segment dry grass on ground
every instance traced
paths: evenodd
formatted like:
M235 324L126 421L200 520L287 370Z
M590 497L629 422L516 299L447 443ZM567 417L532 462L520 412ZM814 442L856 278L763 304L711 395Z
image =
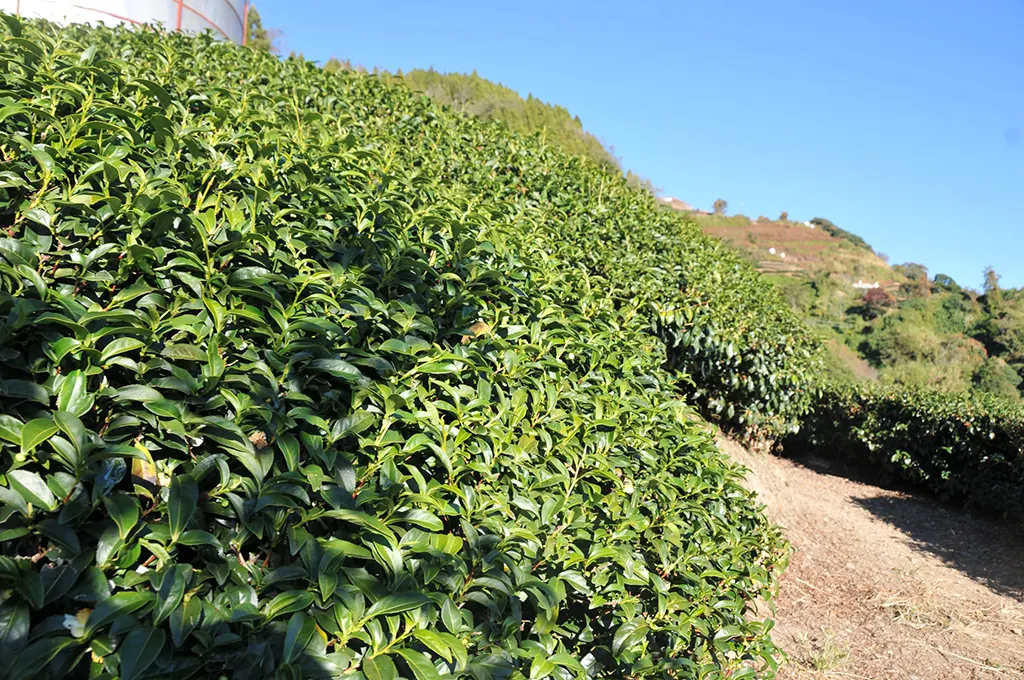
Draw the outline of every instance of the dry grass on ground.
M791 658L780 671L781 680L865 679L880 680L920 680L1024 678L1024 538L1008 526L969 516L936 503L857 481L822 459L793 460L752 453L723 438L722 447L735 460L749 468L748 486L758 493L770 517L784 528L796 551L780 586L775 637Z

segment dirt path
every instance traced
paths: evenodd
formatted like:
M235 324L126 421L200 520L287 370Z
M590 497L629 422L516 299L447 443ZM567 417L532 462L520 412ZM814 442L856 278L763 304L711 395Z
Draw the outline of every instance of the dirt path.
M1005 678L1024 679L1024 537L1008 528L924 500L849 479L823 460L807 459L797 461L750 453L734 442L722 438L723 451L750 469L747 486L758 493L770 517L784 528L796 551L781 584L774 636L792 658L780 671L781 680L869 678L918 680Z

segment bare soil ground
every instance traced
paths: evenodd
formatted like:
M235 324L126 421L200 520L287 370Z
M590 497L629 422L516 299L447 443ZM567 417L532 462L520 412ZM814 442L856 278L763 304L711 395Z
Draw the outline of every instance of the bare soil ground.
M748 452L735 442L721 438L722 450L749 469L748 487L757 492L769 516L784 528L795 549L790 566L781 581L774 637L791 658L779 671L781 680L810 680L859 678L905 680L1024 678L1024 536L1011 526L977 518L928 500L858 481L855 475L821 459L794 460Z

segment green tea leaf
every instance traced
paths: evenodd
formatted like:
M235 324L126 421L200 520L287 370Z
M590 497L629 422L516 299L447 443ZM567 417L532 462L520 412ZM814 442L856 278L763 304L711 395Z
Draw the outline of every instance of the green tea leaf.
M94 401L93 395L89 394L87 386L88 379L85 373L81 371L73 371L65 377L57 394L57 407L59 411L65 411L75 416L80 417L84 415L92 408Z
M36 677L61 651L70 647L78 646L78 640L68 637L46 637L35 641L26 648L22 650L10 671L9 680L25 680Z
M135 499L125 494L115 493L102 499L110 516L117 525L119 535L122 540L126 538L139 520L139 505Z
M417 593L399 593L385 596L373 604L366 612L365 618L368 619L379 616L396 614L418 608L428 602L427 598Z
M313 602L313 595L309 592L297 590L291 590L279 594L272 599L267 605L264 611L264 615L266 619L270 620L279 616L295 612L306 610Z
M19 493L25 501L39 508L51 511L56 510L57 500L48 486L39 474L23 470L16 470L6 473L12 489ZM26 428L30 425L36 421L31 421Z
M28 644L30 626L31 624L29 610L27 605L8 602L0 607L0 658L11 659Z
M104 347L100 358L100 362L105 364L113 357L145 347L145 343L135 338L125 337L114 339Z
M361 669L367 680L395 680L399 677L397 668L392 660L387 655L380 655L366 658L361 662Z
M158 625L167 618L178 608L182 601L192 572L192 566L185 564L179 564L166 569L160 582L160 586L156 596L156 602L153 612L153 625Z
M29 400L39 403L45 406L49 406L49 394L45 388L32 382L21 380L0 380L0 396L4 396Z
M138 612L152 603L156 595L150 592L121 592L113 595L99 603L89 616L85 629L84 637L90 637L96 632L102 629L121 616Z
M333 376L343 378L355 382L360 381L363 377L362 373L353 365L343 360L337 359L319 359L310 363L311 367L327 373Z
M52 418L36 418L25 424L22 430L21 439L21 448L23 452L29 452L58 432L58 428Z
M309 644L316 632L316 620L301 612L296 612L291 617L287 627L282 656L282 662L286 664L292 663L299 657Z
M400 648L396 651L405 660L416 679L417 680L440 680L441 676L438 672L428 656L421 652L406 648Z
M187 475L176 475L171 479L167 504L169 529L172 541L177 541L195 512L198 502L198 487L194 479Z
M215 547L219 547L220 543L214 535L208 532L200 530L187 530L180 534L176 542L181 545L192 546L207 545Z
M151 666L162 650L166 640L166 634L163 629L145 626L131 630L120 645L120 677L124 680L133 680L142 675L145 670Z
M647 626L641 621L635 619L626 622L619 626L615 632L612 643L612 654L619 655L630 649L646 637L647 631Z

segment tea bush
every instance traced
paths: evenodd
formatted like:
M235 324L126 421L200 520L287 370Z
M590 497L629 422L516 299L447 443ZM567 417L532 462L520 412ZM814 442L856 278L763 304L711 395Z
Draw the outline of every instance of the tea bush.
M892 479L902 481L931 492L943 500L959 503L981 511L1019 518L1024 515L1024 410L1019 405L987 394L969 393L956 394L918 389L846 384L837 384L823 390L821 400L800 431L785 442L787 448L812 447L817 451L866 464Z
M491 125L447 113L385 78L338 72L202 39L144 31L54 27L4 16L0 46L0 358L0 674L10 678L281 677L408 678L769 677L777 651L752 601L769 596L787 550L678 391L680 376L665 370L666 361L691 376L693 389L735 418L799 402L797 369L806 343L756 324L775 313L743 308L763 299L748 270L674 219L607 171ZM729 365L749 371L729 380Z
M472 126L460 137L431 132L440 150L438 172L506 210L511 220L523 226L544 254L584 270L586 286L627 307L642 302L639 312L666 347L667 367L684 375L678 387L698 404L705 415L728 429L749 430L773 438L794 430L815 399L815 386L823 367L821 343L791 311L772 286L761 280L757 271L724 243L708 236L676 212L659 206L653 197L584 158L562 154L503 135L495 137L492 128ZM466 154L466 143L483 157Z

